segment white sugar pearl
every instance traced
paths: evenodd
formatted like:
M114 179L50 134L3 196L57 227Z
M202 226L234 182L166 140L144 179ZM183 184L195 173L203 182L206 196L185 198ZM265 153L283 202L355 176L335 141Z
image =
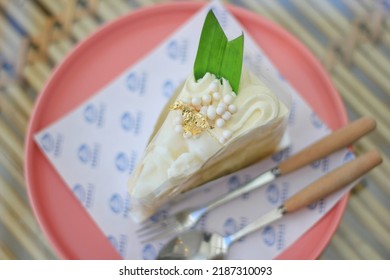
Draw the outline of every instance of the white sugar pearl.
M223 100L225 104L229 104L228 105L233 103L234 99L235 98L231 95L233 94L226 94L225 96L224 94Z
M184 132L183 131L183 129L182 125L176 125L175 128L175 132L180 133Z
M211 96L207 94L206 94L202 96L202 101L203 105L209 105L211 101Z
M216 110L214 106L209 106L207 110L207 116L210 120L214 120L216 117Z
M219 105L216 110L216 113L219 115L223 115L225 113L226 109L225 107Z
M228 110L233 114L237 112L237 108L234 104L230 104L228 107Z
M220 128L221 128L225 125L225 121L222 119L220 118L216 120L216 126Z
M227 139L223 138L225 137L220 137L219 140L220 143L223 144L225 143Z
M217 101L219 101L221 98L221 94L218 92L214 92L213 95L213 99Z
M191 99L187 97L183 97L185 98L182 98L182 102L186 104L190 104L191 103Z
M200 114L204 115L205 117L207 115L207 111L208 107L206 106L202 106L200 110Z
M232 135L232 132L229 130L224 130L222 134L225 139L230 139Z
M226 121L228 121L231 117L231 113L228 111L227 111L223 113L222 118Z
M227 106L224 102L220 102L218 105L218 107L222 107L225 111L227 110Z
M192 105L196 106L200 106L201 104L201 98L197 97L193 97L192 100Z

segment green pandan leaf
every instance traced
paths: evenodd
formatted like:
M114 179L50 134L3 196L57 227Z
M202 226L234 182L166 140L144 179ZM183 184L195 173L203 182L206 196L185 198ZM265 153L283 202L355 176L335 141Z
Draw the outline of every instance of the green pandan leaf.
M200 40L194 66L194 71L195 79L197 80L201 78L208 72L213 74L220 78L224 78L228 80L234 92L238 94L238 91L241 75L243 56L243 52L244 36L242 35L231 41L228 40L223 30L213 12L210 10L207 15L204 24L201 34Z
M244 36L242 35L233 40L228 42L225 49L224 56L220 70L219 75L221 77L223 77L228 80L234 92L238 95L238 90L240 82L242 69L243 57L243 50Z
M227 43L227 39L213 12L211 10L207 15L201 34L197 53L194 65L194 75L197 80L201 78L208 72L212 73L216 75L219 73L224 54L224 52Z

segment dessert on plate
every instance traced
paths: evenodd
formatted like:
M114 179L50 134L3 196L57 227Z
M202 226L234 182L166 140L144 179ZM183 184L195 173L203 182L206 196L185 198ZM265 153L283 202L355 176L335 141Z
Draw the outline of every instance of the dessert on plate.
M203 28L193 71L177 90L161 114L145 151L129 181L129 190L132 208L131 213L134 220L140 222L151 216L163 205L178 195L209 181L243 168L264 158L277 150L284 134L288 112L288 108L270 88L243 65L243 54L244 36L242 35L231 41L228 41L212 10L207 15Z

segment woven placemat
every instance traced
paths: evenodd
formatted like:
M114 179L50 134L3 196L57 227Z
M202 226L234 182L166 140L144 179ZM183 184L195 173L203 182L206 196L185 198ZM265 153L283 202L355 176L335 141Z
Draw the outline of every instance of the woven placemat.
M233 0L224 2L244 7L279 24L305 44L327 69L344 101L350 121L365 116L373 116L378 122L377 131L355 144L357 154L374 148L382 152L384 163L373 171L354 190L339 228L320 259L390 259L390 253L390 171L390 122L390 78L390 38L389 7L386 1L352 0L335 1L295 0L274 1L264 0ZM34 102L52 70L74 46L102 24L139 8L168 1L160 0L83 0L55 0L18 0L12 1L0 0L0 227L0 259L53 259L57 258L38 225L29 205L23 175L23 154L24 136Z

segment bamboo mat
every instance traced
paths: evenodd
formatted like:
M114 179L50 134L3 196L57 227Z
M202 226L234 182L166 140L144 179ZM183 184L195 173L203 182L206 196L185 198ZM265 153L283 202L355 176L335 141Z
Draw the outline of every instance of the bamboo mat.
M350 198L346 212L338 229L320 259L390 259L390 109L390 3L386 1L354 0L231 0L226 2L241 6L269 19L285 28L310 49L329 73L345 104L350 121L362 116L374 116L378 122L377 131L355 145L357 153L372 149L380 149L385 162L373 171L354 190ZM0 259L53 259L57 257L38 225L29 205L23 175L23 153L24 137L34 101L48 78L52 70L74 46L101 25L133 10L168 1L164 0L56 0L0 0Z

